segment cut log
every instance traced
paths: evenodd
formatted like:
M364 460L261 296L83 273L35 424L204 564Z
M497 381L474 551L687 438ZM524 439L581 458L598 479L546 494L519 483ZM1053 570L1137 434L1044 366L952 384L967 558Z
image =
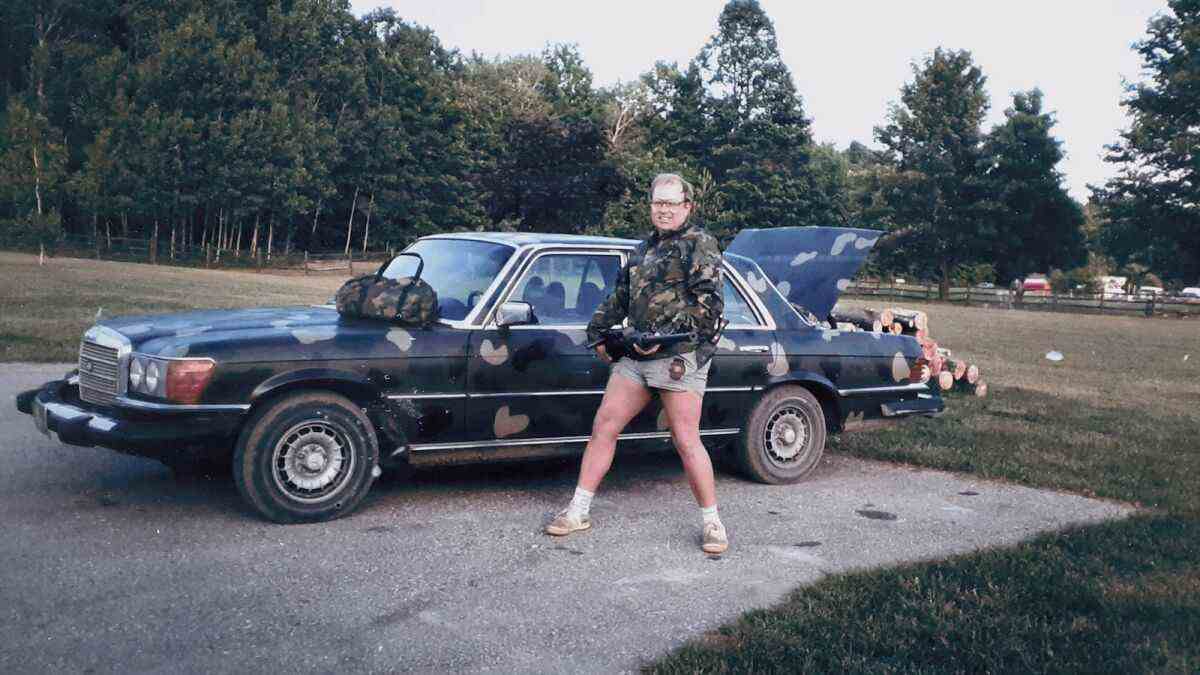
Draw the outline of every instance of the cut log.
M974 385L979 381L980 375L980 371L977 365L971 364L966 367L964 378L965 382Z
M944 364L944 360L942 357L934 355L934 357L929 360L931 372L933 376L939 376L945 369Z
M911 367L908 379L912 382L916 382L925 383L929 381L932 375L928 362L922 358L918 358Z
M886 327L890 327L894 322L894 317L891 309L884 308L880 313L878 317L882 324Z
M876 319L872 324L871 331L877 333L881 333L883 330L883 325L880 320Z
M968 368L968 364L964 361L960 359L947 359L944 363L944 370L950 372L955 380L959 380L963 378Z
M928 360L932 362L935 357L938 356L937 351L937 345L936 341L925 339L927 340L919 341L922 348L923 356Z
M903 331L903 327L898 322L892 322L890 326L889 332L894 335L900 335Z
M937 380L939 387L942 391L948 391L954 387L955 383L952 373L946 370L942 370L937 376Z

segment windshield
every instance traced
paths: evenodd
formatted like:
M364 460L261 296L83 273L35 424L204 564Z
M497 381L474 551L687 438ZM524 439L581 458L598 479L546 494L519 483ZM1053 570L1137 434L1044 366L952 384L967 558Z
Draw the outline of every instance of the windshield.
M455 239L424 239L413 244L404 251L419 254L425 263L420 277L437 292L440 318L448 320L463 320L477 302L514 251L511 247L494 243ZM419 261L413 256L399 256L389 264L382 276L393 279L414 275Z

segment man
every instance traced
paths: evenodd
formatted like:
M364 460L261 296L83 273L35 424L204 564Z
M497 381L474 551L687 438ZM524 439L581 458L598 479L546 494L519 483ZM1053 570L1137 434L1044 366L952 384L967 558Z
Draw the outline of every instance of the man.
M701 407L710 362L720 328L723 305L720 269L721 255L716 239L689 221L693 207L693 187L676 174L660 174L652 181L650 213L655 232L638 246L620 273L616 289L599 307L588 325L588 339L595 340L601 331L627 319L638 331L663 334L694 332L694 341L665 347L656 346L622 358L613 366L582 461L576 492L570 504L545 529L548 534L560 536L591 527L589 511L592 497L612 463L618 435L657 393L667 416L674 445L680 457L702 517L702 551L722 554L728 547L727 534L718 514L712 463L698 433ZM602 344L596 348L598 356L607 363L612 361Z

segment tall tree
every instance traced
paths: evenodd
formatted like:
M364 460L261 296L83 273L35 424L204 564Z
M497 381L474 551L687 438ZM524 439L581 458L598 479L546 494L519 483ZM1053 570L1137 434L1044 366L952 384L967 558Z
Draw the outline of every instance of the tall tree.
M836 219L834 208L819 184L811 164L812 142L809 120L804 116L802 101L779 52L774 25L756 0L729 0L720 15L717 30L694 60L707 93L707 148L693 160L711 171L725 198L725 213L718 229L727 237L737 228L829 223ZM680 85L691 84L686 78Z
M1107 252L1123 265L1130 262L1140 263L1160 273L1190 283L1200 277L1200 0L1169 0L1170 13L1157 15L1149 21L1147 38L1134 45L1150 80L1128 86L1128 95L1122 104L1132 117L1131 127L1121 133L1121 139L1109 147L1106 160L1118 166L1119 174L1100 188L1093 188L1095 199L1103 206L1106 224L1100 238Z
M1086 263L1083 209L1065 191L1062 174L1055 168L1063 157L1060 141L1050 134L1055 122L1053 114L1042 111L1042 91L1035 89L1014 94L1012 107L1005 111L1005 122L995 127L985 140L984 155L990 166L986 171L986 181L993 199L999 203L997 241L993 259L996 273L1000 279L1023 277L1032 271L1049 272L1051 268L1068 269Z
M885 147L884 160L896 170L883 190L893 214L893 226L908 251L921 252L922 261L939 280L941 297L945 297L956 266L986 257L996 238L994 209L990 208L983 179L981 124L989 105L984 87L986 79L968 51L950 51L939 48L921 63L912 65L914 79L901 87L901 102L891 105L887 124L875 129L876 139Z

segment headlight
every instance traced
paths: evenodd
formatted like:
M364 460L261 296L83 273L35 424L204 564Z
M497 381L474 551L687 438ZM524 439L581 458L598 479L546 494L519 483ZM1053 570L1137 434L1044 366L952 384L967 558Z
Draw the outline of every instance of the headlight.
M155 357L135 355L130 359L129 372L130 391L168 400L175 403L190 404L198 403L215 369L215 362L207 358L160 359Z
M160 367L157 361L149 360L146 365L144 374L145 388L146 393L156 393L157 391L160 378Z
M135 391L139 391L143 380L144 370L144 366L141 359L136 357L130 360L130 369L129 374L130 388Z

